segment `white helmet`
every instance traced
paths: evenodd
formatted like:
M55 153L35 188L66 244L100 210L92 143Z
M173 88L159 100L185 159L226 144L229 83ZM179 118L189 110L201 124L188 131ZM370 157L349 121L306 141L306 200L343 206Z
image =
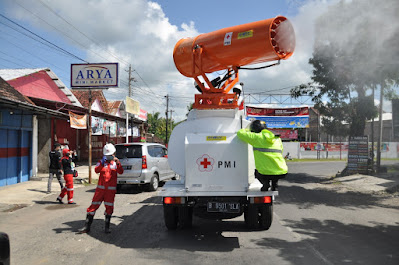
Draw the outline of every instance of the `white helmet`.
M109 143L105 145L103 149L103 155L113 155L116 151L116 149L114 145L110 143Z

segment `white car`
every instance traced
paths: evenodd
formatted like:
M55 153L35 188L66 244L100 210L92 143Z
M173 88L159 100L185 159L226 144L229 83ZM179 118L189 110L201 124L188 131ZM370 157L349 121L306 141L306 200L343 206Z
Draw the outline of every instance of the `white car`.
M169 166L167 154L167 148L163 145L155 143L128 143L124 144L116 144L116 156L119 159L124 170L124 174L118 175L117 184L119 190L121 185L129 184L136 185L146 185L150 191L155 191L159 186L159 182L163 182L170 179L174 179L176 175Z

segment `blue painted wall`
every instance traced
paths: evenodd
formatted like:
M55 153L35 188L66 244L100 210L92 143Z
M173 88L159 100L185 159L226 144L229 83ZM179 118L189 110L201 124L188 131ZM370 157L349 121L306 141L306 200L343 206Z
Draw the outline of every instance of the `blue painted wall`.
M32 174L32 114L19 110L5 109L0 107L0 186L10 185L29 180Z

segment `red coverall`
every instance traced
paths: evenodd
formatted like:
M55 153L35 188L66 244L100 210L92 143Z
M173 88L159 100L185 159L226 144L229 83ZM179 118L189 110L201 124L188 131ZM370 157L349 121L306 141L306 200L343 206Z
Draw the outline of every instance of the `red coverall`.
M61 161L62 166L64 173L64 177L66 184L64 188L62 189L60 194L58 197L59 200L63 200L61 199L67 194L68 199L68 203L73 203L73 195L74 191L73 182L73 171L71 166L72 158L69 157L69 152L68 148L63 150L63 155L64 155L60 161Z
M99 161L95 168L95 172L100 174L97 188L93 197L91 205L87 209L88 214L94 215L96 211L104 200L105 209L105 215L112 215L114 207L114 200L116 192L117 180L117 174L123 174L123 169L120 163L117 163L114 161L107 162L103 165Z

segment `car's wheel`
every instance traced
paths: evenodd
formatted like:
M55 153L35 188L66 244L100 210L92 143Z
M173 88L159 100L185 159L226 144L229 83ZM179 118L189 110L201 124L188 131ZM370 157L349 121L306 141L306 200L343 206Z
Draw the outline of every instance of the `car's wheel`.
M258 207L254 205L249 204L247 207L247 208L244 213L245 222L248 228L253 229L257 229L259 226L259 214Z
M177 207L164 205L163 210L164 208L164 221L166 226L168 230L174 230L176 229L178 224L178 220Z
M178 208L178 219L179 227L182 228L191 228L192 226L193 213L193 209L191 207L185 206L183 206Z
M270 227L272 223L273 217L273 205L271 204L267 204L260 206L260 221L259 219L260 228L264 230L268 230Z
M159 185L159 179L157 174L154 174L151 179L149 185L149 191L156 191L158 189Z

